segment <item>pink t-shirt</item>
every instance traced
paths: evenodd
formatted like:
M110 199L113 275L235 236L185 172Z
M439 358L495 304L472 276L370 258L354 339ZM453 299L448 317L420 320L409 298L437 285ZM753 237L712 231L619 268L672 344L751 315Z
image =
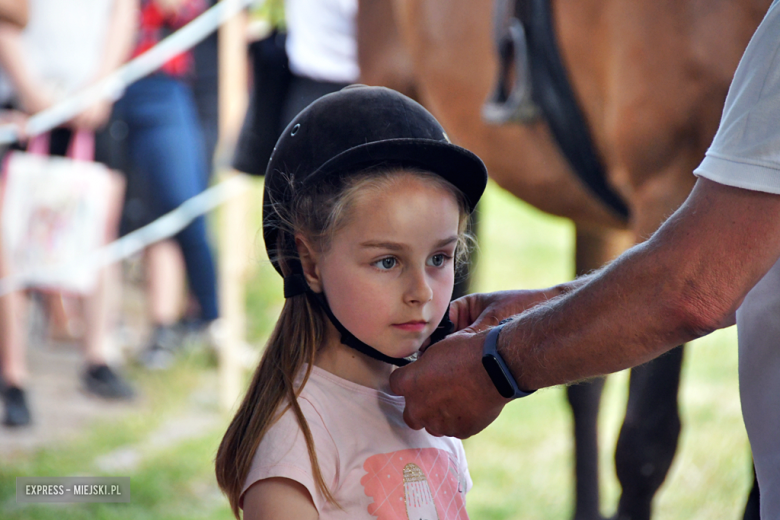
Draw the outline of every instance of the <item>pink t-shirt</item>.
M311 375L299 398L299 404L311 430L322 475L332 494L342 508L327 502L316 486L304 437L292 411L288 410L272 427L259 445L243 488L242 495L254 482L271 477L284 477L297 481L308 489L321 519L440 520L466 520L465 495L472 485L461 441L455 438L430 436L427 432L411 430L402 419L405 399L350 382L314 366Z

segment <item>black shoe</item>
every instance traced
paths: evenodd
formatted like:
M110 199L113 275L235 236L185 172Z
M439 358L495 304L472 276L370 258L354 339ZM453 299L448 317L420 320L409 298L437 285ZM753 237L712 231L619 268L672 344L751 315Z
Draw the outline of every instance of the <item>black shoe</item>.
M5 408L5 415L3 424L7 426L16 427L30 424L31 420L29 409L26 402L24 391L20 388L13 386L7 386L3 392L3 397Z
M82 381L86 390L93 394L106 399L120 399L127 400L133 398L135 393L128 383L124 380L109 367L104 364L99 365L90 365L82 375Z

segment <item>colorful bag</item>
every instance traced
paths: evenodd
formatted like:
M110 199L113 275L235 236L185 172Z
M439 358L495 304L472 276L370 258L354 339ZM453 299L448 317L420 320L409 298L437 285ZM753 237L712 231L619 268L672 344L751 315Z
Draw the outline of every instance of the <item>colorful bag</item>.
M114 178L116 174L100 163L91 162L94 155L94 135L90 132L76 131L72 137L67 157L48 157L49 134L33 137L26 152L11 151L5 159L2 181L4 185L1 221L2 247L14 274L25 275L27 286L85 294L91 292L97 280L98 269L85 261L93 251L105 243L115 190Z

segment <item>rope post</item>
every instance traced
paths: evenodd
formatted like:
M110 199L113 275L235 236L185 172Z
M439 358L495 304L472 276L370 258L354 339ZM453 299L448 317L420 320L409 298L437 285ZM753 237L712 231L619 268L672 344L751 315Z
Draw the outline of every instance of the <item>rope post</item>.
M230 411L236 404L241 392L243 372L240 357L245 340L246 322L244 286L248 260L247 237L248 194L244 192L221 207L219 218L219 288L222 319L216 339L219 347L219 401L221 409ZM247 105L247 67L246 14L242 12L224 23L219 30L219 136L218 159L221 181L238 175L229 165Z

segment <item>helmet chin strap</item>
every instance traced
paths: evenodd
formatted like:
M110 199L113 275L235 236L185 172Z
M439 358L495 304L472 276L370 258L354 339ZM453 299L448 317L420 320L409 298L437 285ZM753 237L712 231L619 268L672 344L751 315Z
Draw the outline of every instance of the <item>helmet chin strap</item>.
M316 293L312 291L302 274L296 273L284 277L284 297L288 298L302 294L306 294L310 301L316 302L328 317L341 336L341 343L362 353L374 359L398 366L405 366L416 359L416 353L407 358L396 358L390 357L361 341L345 328L334 315L323 293ZM449 318L449 305L443 318L430 337L432 345L453 331L454 325Z

